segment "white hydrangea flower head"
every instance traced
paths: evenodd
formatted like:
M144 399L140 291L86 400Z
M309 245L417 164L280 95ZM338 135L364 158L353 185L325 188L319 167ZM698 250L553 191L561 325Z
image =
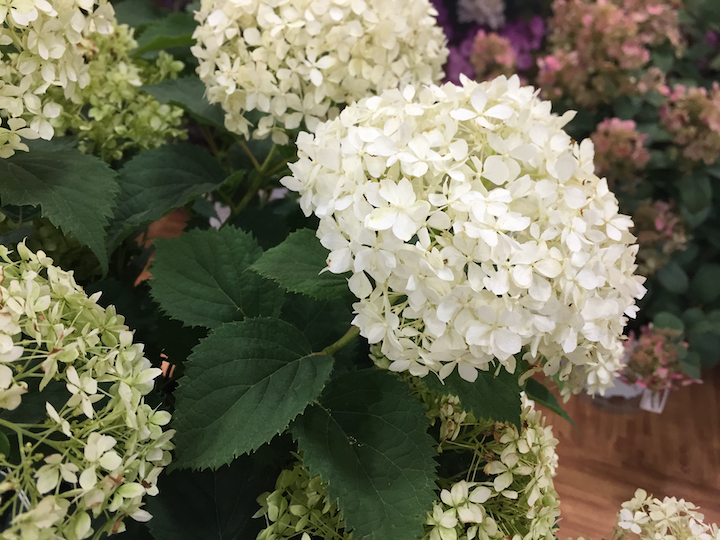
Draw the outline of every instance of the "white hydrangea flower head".
M207 97L211 103L220 103L225 112L225 124L229 130L249 138L251 129L255 138L264 138L271 134L275 142L284 144L289 140L285 130L294 130L304 123L308 131L314 131L318 123L337 114L337 107L400 85L434 83L442 78L442 68L448 56L444 35L435 20L437 13L428 0L247 0L243 1L203 0L196 15L199 25L193 35L198 44L191 49L199 61L198 74L207 86ZM264 114L255 127L246 114L252 111Z
M3 503L12 502L10 524L0 535L3 540L19 538L87 538L97 526L96 534L122 532L124 519L148 520L150 516L142 507L143 496L157 494L157 477L171 459L173 430L162 430L171 421L169 412L153 409L144 402L161 370L154 368L143 355L143 345L133 343L132 334L112 306L106 309L96 304L100 294L88 297L75 282L71 273L61 270L41 251L33 253L22 243L16 247L20 262L13 261L7 248L0 246L0 408L12 410L16 418L24 418L24 404L32 409L44 404L47 417L34 427L3 421L4 428L20 432L19 461L0 454L0 467L4 476L0 489Z
M13 0L0 5L0 43L3 47L0 57L0 110L3 121L0 127L0 158L11 157L16 150L28 151L22 139L51 139L54 132L51 122L61 114L61 106L44 96L49 86L63 87L65 99L72 100L78 87L83 89L89 81L82 42L93 33L107 34L111 32L115 21L112 5L106 0Z
M552 115L550 102L539 100L533 87L521 87L517 76L477 84L464 77L461 84L390 90L347 107L335 119L319 125L315 134L300 133L297 142L299 160L290 166L293 175L282 179L285 186L300 193L300 205L307 216L313 212L321 219L317 235L330 253L327 262L331 273L353 272L348 285L357 298L354 323L370 343L382 343L381 352L392 361L390 369L423 376L432 371L444 380L456 367L463 378L474 382L478 370L488 370L497 360L513 373L520 353L531 363L542 362L545 373L568 381L563 390L599 392L613 384L623 351L620 339L627 317L636 315L635 299L644 295L643 278L634 275L637 247L629 230L633 221L618 213L618 203L605 181L594 174L592 141L574 142L562 129L573 114Z
M457 7L459 23L475 23L482 26L486 26L493 30L500 28L505 24L505 6L503 0L458 0Z

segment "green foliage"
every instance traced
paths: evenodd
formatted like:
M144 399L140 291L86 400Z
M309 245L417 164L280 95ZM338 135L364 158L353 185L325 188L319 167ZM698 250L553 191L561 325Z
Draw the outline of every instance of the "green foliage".
M104 272L108 271L108 259L105 247L105 230L114 207L114 199L118 189L116 173L100 160L92 156L83 154L77 150L60 149L56 151L35 149L30 153L19 153L8 159L0 160L0 196L3 204L39 206L43 217L48 218L54 226L77 239L81 244L89 247L98 259Z
M496 376L491 372L479 371L477 379L472 383L462 379L456 370L441 382L435 375L431 374L423 379L429 388L440 395L449 394L457 396L465 410L471 411L476 418L491 419L502 422L511 422L520 428L520 415L522 408L520 393L521 389L518 383L518 376L507 372L503 367Z
M327 250L322 246L312 230L306 229L301 229L289 235L285 241L264 253L262 257L252 265L252 269L261 275L276 282L289 291L307 295L319 299L337 298L347 295L348 290L346 277L328 272L321 273L326 267Z
M185 470L175 471L159 478L160 495L147 499L147 507L154 517L148 524L155 540L248 540L255 537L264 524L261 520L251 518L257 509L256 496L274 485L273 471L258 465L257 460L244 455L232 463L217 470L193 471Z
M657 278L662 286L667 290L673 293L679 294L683 294L688 290L689 284L689 279L687 275L680 265L672 259L670 262L660 269L657 273Z
M434 497L434 440L426 433L427 423L423 408L410 394L408 387L386 372L375 370L363 370L338 377L329 383L318 401L293 423L291 431L303 453L303 463L313 475L319 474L326 484L331 500L337 500L347 526L352 531L354 540L416 540L422 533L422 523Z
M148 52L165 49L173 47L184 47L193 45L195 42L191 35L197 25L192 15L188 13L172 13L166 17L149 22L144 28L138 39L138 48L134 53L137 57Z
M575 427L576 427L570 416L568 414L561 406L557 399L547 387L534 379L528 379L524 388L527 397L557 414L561 417L569 422Z
M654 315L653 321L654 325L659 328L666 328L681 331L681 333L684 329L684 325L682 320L678 317L668 312L661 312Z
M173 425L176 429L177 463L180 467L215 468L231 461L235 457L256 449L279 433L320 394L332 369L333 359L329 356L315 354L301 332L288 323L277 319L258 318L223 325L214 331L196 347L185 365L185 375L180 381L175 394L177 402Z
M154 21L162 16L160 9L152 2L145 0L123 0L114 5L115 15L119 24L126 24L134 28L138 28Z
M195 74L176 79L167 79L157 84L144 86L143 90L154 97L159 103L171 104L181 107L195 120L203 124L208 124L224 130L224 114L219 104L210 105L204 96L206 86Z
M247 269L262 255L262 251L250 234L232 227L225 227L220 230L193 230L177 238L156 241L156 256L152 267L153 279L151 283L152 295L169 316L191 326L216 327L223 323L251 317L279 315L283 300L282 292L272 283Z
M117 206L109 232L108 242L112 249L116 247L125 236L137 228L159 219L170 210L183 206L195 197L214 190L222 184L226 175L224 169L216 160L200 147L188 144L178 143L142 152L126 163L120 171L120 192L117 198Z
M720 297L720 264L714 263L706 263L699 268L692 279L691 291L696 299L703 304L708 304L713 302Z

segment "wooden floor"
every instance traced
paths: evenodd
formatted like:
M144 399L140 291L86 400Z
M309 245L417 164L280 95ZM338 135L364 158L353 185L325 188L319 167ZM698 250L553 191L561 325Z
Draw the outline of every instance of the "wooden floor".
M559 468L554 484L561 500L562 519L557 537L563 539L580 536L599 540L611 531L622 502L631 498L638 486L660 498L667 496L682 498L699 506L705 515L705 523L720 523L720 368L706 374L704 384L686 387L671 393L664 412L660 415L643 411L633 414L614 414L601 409L591 402L575 397L564 406L580 430L548 412L547 417L558 440Z

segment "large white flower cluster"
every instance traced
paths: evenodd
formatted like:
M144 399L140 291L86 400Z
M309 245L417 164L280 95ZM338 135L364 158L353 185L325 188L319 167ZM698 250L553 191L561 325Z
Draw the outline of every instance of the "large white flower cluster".
M48 140L54 135L50 120L59 116L61 108L58 104L43 96L50 86L63 87L65 99L73 99L76 89L85 87L89 81L82 41L94 32L106 34L112 31L115 11L107 0L15 0L3 2L0 8L0 89L0 113L2 120L0 127L0 158L12 156L16 150L28 150L20 138L33 139L40 137Z
M112 307L105 309L96 303L99 294L89 298L75 282L71 274L60 269L41 251L33 253L21 243L16 247L20 260L14 263L6 247L0 245L0 410L5 410L0 422L5 433L15 433L13 457L0 453L0 495L4 514L12 519L0 535L1 540L73 538L88 538L96 527L96 537L122 531L127 516L143 522L151 517L142 507L144 495L156 495L158 475L171 460L173 430L162 430L170 420L170 413L152 408L143 401L160 372L144 358L142 345L132 343L132 334Z
M488 370L496 358L512 373L521 350L531 363L543 360L545 373L568 381L564 391L600 391L612 384L623 350L620 338L627 317L635 314L634 300L644 295L643 278L633 275L635 255L630 219L618 213L618 203L605 182L593 174L593 146L588 139L577 145L562 129L573 115L554 116L549 102L540 101L532 87L521 87L517 76L479 84L464 78L461 86L449 85L389 91L348 106L337 118L319 126L314 136L302 132L297 141L299 160L290 166L293 175L283 179L284 186L301 193L300 205L306 214L313 212L321 219L317 235L329 250L328 269L334 273L353 272L348 286L358 298L354 323L371 344L382 342L382 351L392 362L390 369L422 376L433 370L443 379L457 367L461 376L473 382L479 369Z
M251 127L255 138L264 138L271 134L275 142L285 144L288 138L284 130L294 130L304 122L308 131L314 131L319 123L336 114L338 106L403 84L428 84L442 79L442 67L448 55L442 30L436 25L436 12L428 0L246 0L242 1L203 0L196 17L200 24L193 35L198 44L191 50L199 61L198 74L207 86L207 97L211 103L220 103L225 111L226 128L249 138ZM254 127L246 115L250 110L265 113Z

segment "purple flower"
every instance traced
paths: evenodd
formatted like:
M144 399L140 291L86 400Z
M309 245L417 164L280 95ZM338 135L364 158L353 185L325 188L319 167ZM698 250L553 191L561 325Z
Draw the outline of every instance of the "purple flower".
M461 73L472 79L473 79L475 74L472 66L469 61L469 53L462 53L462 47L449 47L449 54L448 61L445 67L446 76L445 81L459 84L459 77Z
M503 36L509 39L517 55L517 69L522 70L529 69L534 63L532 52L540 49L545 32L545 24L542 18L536 15L529 21L525 21L520 19L506 25L499 33Z

